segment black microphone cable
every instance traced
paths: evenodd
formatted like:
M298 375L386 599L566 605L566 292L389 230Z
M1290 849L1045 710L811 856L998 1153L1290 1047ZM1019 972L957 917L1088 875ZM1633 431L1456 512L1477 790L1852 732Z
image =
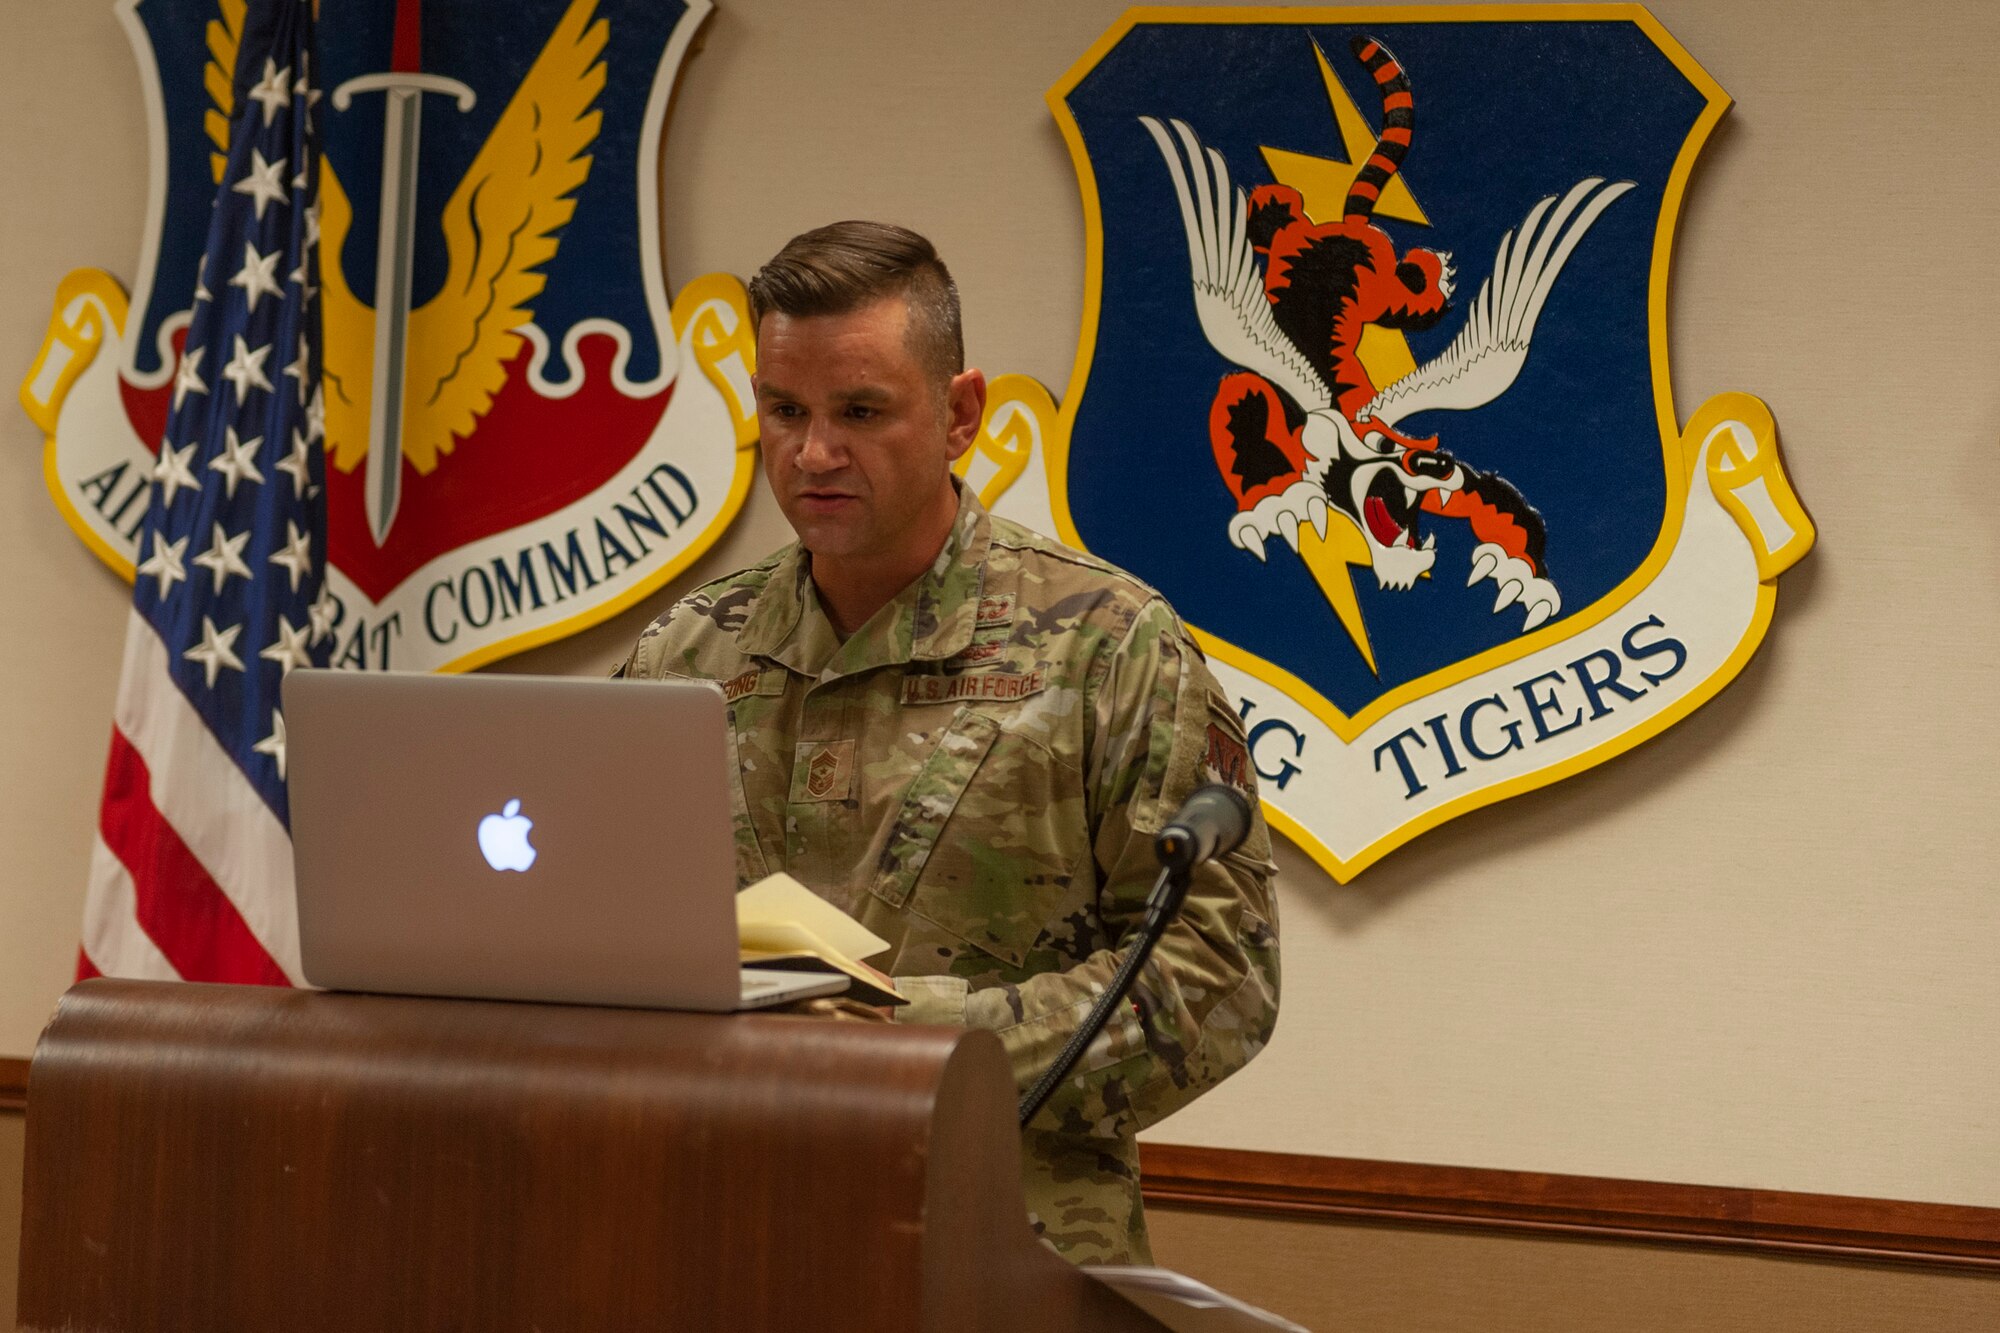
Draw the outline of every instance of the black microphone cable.
M1019 1123L1025 1128L1104 1026L1130 989L1138 973L1181 908L1191 884L1192 872L1197 865L1234 850L1247 835L1251 817L1250 805L1240 792L1223 784L1209 784L1191 795L1171 822L1155 836L1155 852L1163 866L1148 897L1139 937L1114 975L1109 986L1055 1059L1019 1103Z

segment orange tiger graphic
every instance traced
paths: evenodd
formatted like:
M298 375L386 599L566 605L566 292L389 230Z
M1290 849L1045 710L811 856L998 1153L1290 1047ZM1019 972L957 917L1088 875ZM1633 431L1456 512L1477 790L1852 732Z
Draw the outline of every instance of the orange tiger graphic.
M1380 91L1383 129L1350 188L1338 222L1311 222L1299 191L1281 184L1233 190L1225 163L1182 122L1140 118L1168 163L1189 241L1196 309L1211 344L1242 369L1222 377L1207 422L1215 462L1239 509L1230 526L1231 541L1263 560L1268 538L1280 534L1296 551L1301 527L1309 522L1324 537L1333 510L1346 514L1364 536L1379 585L1407 589L1435 563L1435 535L1421 532L1421 514L1464 519L1478 539L1469 583L1490 577L1499 591L1495 612L1519 602L1526 631L1556 615L1562 600L1547 570L1543 519L1505 479L1467 466L1439 448L1437 438L1406 435L1397 423L1420 411L1481 407L1511 385L1526 357L1535 322L1557 274L1590 224L1632 183L1586 178L1560 199L1545 198L1503 243L1462 329L1443 354L1391 385L1377 387L1359 358L1362 334L1369 325L1415 332L1433 327L1451 310L1455 276L1451 254L1419 247L1401 253L1373 219L1375 204L1412 149L1416 106L1406 70L1378 40L1363 36L1350 45Z

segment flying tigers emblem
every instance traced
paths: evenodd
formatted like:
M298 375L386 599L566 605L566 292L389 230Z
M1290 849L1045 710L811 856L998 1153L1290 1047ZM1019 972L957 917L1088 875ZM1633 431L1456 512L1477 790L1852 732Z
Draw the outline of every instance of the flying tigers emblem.
M1678 720L1735 674L1764 631L1777 575L1811 548L1814 530L1785 479L1768 410L1745 394L1719 394L1680 421L1665 374L1665 302L1672 233L1695 156L1729 99L1645 11L1515 10L1505 22L1422 6L1398 10L1135 10L1111 28L1048 95L1082 181L1088 239L1083 329L1051 470L1054 532L1159 587L1188 622L1242 716L1266 814L1340 880L1403 842L1466 811L1584 770Z
M1561 610L1561 595L1548 574L1543 519L1503 477L1465 465L1440 448L1437 436L1413 437L1396 429L1401 419L1427 410L1480 408L1507 390L1527 359L1536 321L1565 262L1603 210L1633 185L1586 178L1561 197L1540 200L1517 231L1508 232L1458 334L1441 354L1385 388L1376 387L1359 353L1365 327L1428 330L1450 310L1454 276L1450 255L1415 247L1401 255L1372 219L1374 204L1410 149L1415 110L1408 77L1380 41L1357 35L1352 49L1382 92L1383 132L1350 188L1338 222L1314 224L1298 189L1284 184L1232 189L1225 160L1204 150L1188 124L1142 118L1171 171L1193 266L1193 295L1202 329L1217 351L1244 369L1221 380L1208 420L1217 465L1238 503L1229 538L1262 561L1267 540L1280 534L1296 553L1304 523L1325 538L1330 515L1343 516L1364 540L1380 588L1404 590L1432 570L1436 538L1419 540L1423 514L1463 519L1477 537L1468 583L1491 580L1497 589L1495 613L1516 602L1526 611L1522 629L1532 630Z

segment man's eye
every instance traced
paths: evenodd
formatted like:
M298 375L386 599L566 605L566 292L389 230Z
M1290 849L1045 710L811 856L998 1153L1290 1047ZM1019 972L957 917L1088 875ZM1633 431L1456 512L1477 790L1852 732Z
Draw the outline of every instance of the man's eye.
M857 404L848 405L845 413L850 419L859 420L869 420L877 414L876 408Z
M784 420L790 420L795 418L800 414L800 410L795 404L785 403L778 403L767 406L766 411L773 417Z

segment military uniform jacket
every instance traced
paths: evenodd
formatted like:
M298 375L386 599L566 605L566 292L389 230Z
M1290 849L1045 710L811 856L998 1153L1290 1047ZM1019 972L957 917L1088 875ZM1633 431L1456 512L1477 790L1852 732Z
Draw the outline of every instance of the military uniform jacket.
M876 960L912 1001L898 1020L989 1028L1001 1037L1023 1091L1051 1063L1117 969L1158 870L1151 837L1202 781L1228 780L1257 799L1240 722L1165 600L1123 572L991 515L964 489L956 525L932 568L843 642L818 602L807 553L793 544L757 566L699 588L644 631L622 673L633 678L718 680L729 701L736 867L740 886L785 870L893 944ZM1024 1133L1024 1178L1032 1221L1047 1241L1077 1262L1149 1262L1139 1195L1136 1134L1238 1069L1267 1041L1276 1017L1279 971L1268 834L1260 814L1239 851L1199 870L1182 912L1140 974L1129 1000Z

